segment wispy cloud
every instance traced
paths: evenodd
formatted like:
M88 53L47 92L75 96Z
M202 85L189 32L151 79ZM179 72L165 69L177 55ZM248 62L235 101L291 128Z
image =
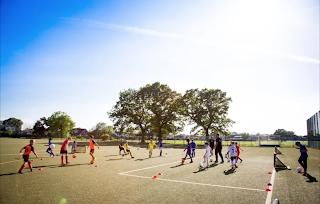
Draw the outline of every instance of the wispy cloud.
M154 30L131 26L115 24L108 23L86 19L72 18L65 18L61 18L63 22L96 27L107 29L117 30L151 36L165 38L170 38L182 40L199 44L204 45L218 46L224 48L231 49L240 47L238 45L227 45L211 41L205 41L187 37L182 35L172 33L156 31ZM254 52L265 53L269 53L290 59L303 62L310 63L320 64L320 60L303 56L296 55L288 53L284 53L272 51L267 51L263 50L259 51L258 49L253 49ZM243 47L249 47L246 45L240 45Z

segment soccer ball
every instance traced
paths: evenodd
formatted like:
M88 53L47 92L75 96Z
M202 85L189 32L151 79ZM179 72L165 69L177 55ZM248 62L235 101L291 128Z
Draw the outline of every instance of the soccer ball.
M210 158L210 162L213 162L213 160L214 159Z
M203 167L203 163L201 161L199 164L200 167Z
M182 163L186 162L185 161L185 158L182 158Z
M228 159L227 162L230 162L230 159Z
M50 146L51 149L55 148L55 146L56 145L52 144Z
M90 163L93 164L94 164L95 161L93 160L92 159Z
M72 157L75 158L76 158L76 155L74 153Z
M298 173L300 173L302 170L302 168L300 167L297 168Z
M164 153L167 155L168 155L168 152Z
M141 149L139 148L141 147L137 147L137 150Z
M226 153L225 158L228 158L228 154L227 155Z

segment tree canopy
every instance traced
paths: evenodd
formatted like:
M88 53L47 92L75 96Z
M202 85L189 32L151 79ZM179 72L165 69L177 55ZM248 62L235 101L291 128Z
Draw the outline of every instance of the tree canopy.
M99 138L103 135L106 134L110 135L115 132L114 131L112 126L107 126L107 124L103 122L101 122L97 123L92 129L91 127L89 134L94 135L95 138Z
M47 120L48 129L53 136L58 137L64 138L69 136L70 132L74 127L75 126L75 122L72 121L71 117L64 112L58 111L59 112L54 112Z
M193 132L198 131L199 129L206 133L207 138L210 134L217 133L227 134L229 128L235 122L226 116L228 115L229 103L233 101L231 98L226 96L226 92L223 92L219 89L201 89L203 90L195 89L187 90L182 99L184 109L184 113L188 120L190 124L195 124L195 127L190 131Z
M19 119L15 118L10 118L8 119L3 121L2 123L3 125L7 125L13 127L17 127L21 128L23 124L23 121Z

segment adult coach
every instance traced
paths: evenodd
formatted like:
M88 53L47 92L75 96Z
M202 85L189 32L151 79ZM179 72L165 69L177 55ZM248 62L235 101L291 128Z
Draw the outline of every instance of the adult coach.
M209 143L209 145L213 151L214 149L214 143L215 141L213 135L210 140L208 141Z
M220 156L222 161L219 163L223 164L224 162L224 160L221 152L222 150L222 142L221 138L220 138L218 133L216 134L216 138L215 153L216 159L215 163L218 163L218 153Z
M307 174L307 160L308 156L307 151L308 151L306 147L304 146L306 145L304 145L299 142L294 143L299 147L301 153L300 157L298 161L300 163L304 170L302 173Z

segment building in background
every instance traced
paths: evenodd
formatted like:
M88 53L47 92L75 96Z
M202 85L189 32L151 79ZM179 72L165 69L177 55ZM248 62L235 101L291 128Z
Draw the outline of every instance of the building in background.
M308 146L314 148L320 149L320 111L319 111L316 113L307 120L307 128L308 142Z

